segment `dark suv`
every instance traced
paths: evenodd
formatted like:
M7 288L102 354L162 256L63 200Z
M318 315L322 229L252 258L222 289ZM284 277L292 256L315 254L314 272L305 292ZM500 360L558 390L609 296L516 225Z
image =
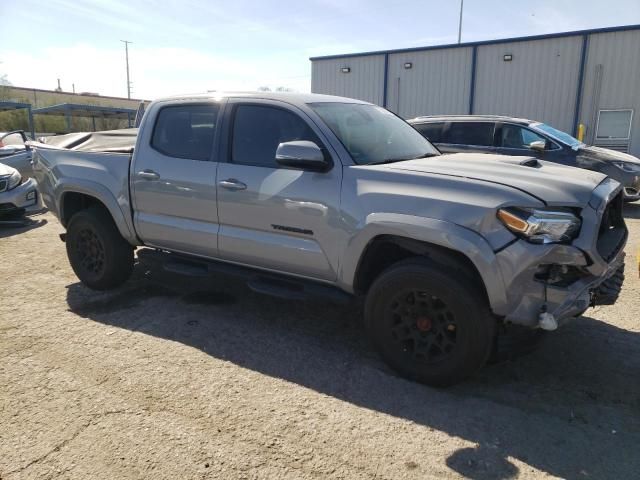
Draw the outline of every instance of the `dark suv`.
M624 201L631 202L640 199L640 160L632 155L608 149L586 145L568 134L543 123L531 120L500 116L425 116L408 120L419 132L439 148L443 153L466 152L495 153L507 155L535 156L540 159L601 172L620 182L624 187Z

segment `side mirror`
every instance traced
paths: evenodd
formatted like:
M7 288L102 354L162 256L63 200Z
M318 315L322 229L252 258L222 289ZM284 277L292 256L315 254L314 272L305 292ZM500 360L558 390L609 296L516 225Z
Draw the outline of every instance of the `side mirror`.
M544 152L546 148L546 142L544 141L533 141L535 142L531 142L528 146L529 149L539 152Z
M331 162L326 159L321 149L314 142L308 141L293 141L289 142L280 143L276 151L276 160L279 165L296 169L320 172L325 172L331 168Z

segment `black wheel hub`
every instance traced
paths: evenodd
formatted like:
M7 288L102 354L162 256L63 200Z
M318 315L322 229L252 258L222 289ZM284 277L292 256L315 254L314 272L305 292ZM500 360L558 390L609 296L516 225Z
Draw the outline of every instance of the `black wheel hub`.
M101 241L92 229L85 229L78 232L77 243L77 251L81 265L86 271L97 275L101 273L104 268L105 256L104 247Z
M391 326L391 337L401 350L418 361L425 363L435 363L445 359L451 355L455 348L457 340L457 323L453 313L445 302L438 297L417 289L413 289L399 294L393 299L387 312L387 317Z

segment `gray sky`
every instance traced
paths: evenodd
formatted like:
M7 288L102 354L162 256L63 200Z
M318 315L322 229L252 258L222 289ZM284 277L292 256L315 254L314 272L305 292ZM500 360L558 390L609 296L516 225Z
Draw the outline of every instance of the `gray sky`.
M73 82L77 92L88 91L109 95L126 96L124 49L120 39L131 40L130 55L133 96L152 99L158 96L216 89L255 89L261 86L284 86L307 92L310 87L310 56L453 43L457 41L459 0L376 0L236 1L232 2L196 0L157 2L146 0L78 0L18 1L0 0L0 63L0 74L6 74L10 82L18 86L53 89L60 77L63 89L70 91ZM640 23L640 0L465 0L463 42Z

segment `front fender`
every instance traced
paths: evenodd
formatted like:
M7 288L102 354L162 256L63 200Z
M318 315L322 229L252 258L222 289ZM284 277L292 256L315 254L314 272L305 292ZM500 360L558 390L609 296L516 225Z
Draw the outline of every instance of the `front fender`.
M57 184L55 189L56 209L59 212L61 223L64 210L64 204L65 194L70 193L78 193L93 197L100 201L107 209L111 215L121 235L131 244L135 245L139 243L136 236L131 217L130 212L122 207L128 208L128 200L122 198L120 203L113 193L103 185L89 180L76 178L63 178ZM124 202L125 205L120 204Z
M493 313L500 315L506 314L507 301L505 284L497 263L494 252L486 240L476 232L447 221L395 213L372 213L367 216L364 225L348 244L343 260L339 278L342 288L352 291L359 261L367 246L375 238L382 235L392 235L421 241L450 249L465 255L476 268L483 281Z

